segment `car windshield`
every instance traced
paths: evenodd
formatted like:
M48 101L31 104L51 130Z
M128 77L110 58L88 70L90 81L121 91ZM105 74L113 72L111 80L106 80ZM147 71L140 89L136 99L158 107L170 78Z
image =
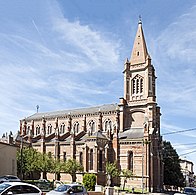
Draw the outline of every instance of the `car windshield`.
M0 185L0 192L1 192L10 186L10 184L7 184L3 183L1 184Z
M68 185L62 185L60 186L55 189L54 190L58 192L62 192L66 191L71 187Z

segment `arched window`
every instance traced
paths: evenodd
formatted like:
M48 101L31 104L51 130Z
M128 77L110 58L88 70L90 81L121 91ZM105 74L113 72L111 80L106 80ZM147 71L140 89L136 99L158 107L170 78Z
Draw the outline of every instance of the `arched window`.
M53 125L49 124L47 129L47 133L49 136L52 132L52 126Z
M143 93L143 79L140 79L140 93Z
M144 82L142 77L140 75L136 75L132 80L132 94L135 95L139 95L143 93L143 89L144 83L142 82Z
M63 134L65 133L65 124L63 122L60 126L60 132L58 133Z
M102 154L103 154L101 149L99 152L99 171L102 171L102 167L103 163L102 160L103 162Z
M112 123L110 119L109 119L105 121L105 129L106 133L107 131L111 131L112 129Z
M90 158L89 165L89 170L93 170L93 149L91 149L90 152L90 157L89 160Z
M40 126L38 124L36 127L36 135L39 135L40 133Z
M89 132L91 136L95 131L95 122L92 120L91 120L88 125L90 127L88 128L90 132Z
M74 132L77 133L79 132L79 124L80 123L76 122L73 127Z
M79 161L82 166L83 164L83 154L84 153L80 152Z
M127 166L128 170L133 171L133 153L134 152L130 151L128 153L128 164L127 162L128 168Z

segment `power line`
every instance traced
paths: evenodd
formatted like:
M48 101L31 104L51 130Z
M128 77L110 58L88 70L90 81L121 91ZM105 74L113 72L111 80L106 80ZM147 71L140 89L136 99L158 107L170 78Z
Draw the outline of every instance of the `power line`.
M193 151L182 154L178 155L180 156L189 155L187 154L195 153L196 151L196 150L193 150Z
M196 145L196 143L181 143L179 144L174 144L171 146L175 146L188 145Z
M191 128L193 129L188 129L176 131L171 132L167 133L163 133L162 135L169 135L178 133L182 133L192 131L196 131L196 128Z

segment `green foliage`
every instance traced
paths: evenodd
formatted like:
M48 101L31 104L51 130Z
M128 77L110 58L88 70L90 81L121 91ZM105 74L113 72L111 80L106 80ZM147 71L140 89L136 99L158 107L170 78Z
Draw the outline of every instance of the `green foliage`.
M119 176L120 172L119 174L119 171L117 167L117 164L115 163L111 163L107 162L106 165L106 173L112 177L113 178Z
M131 178L133 175L132 171L127 169L124 169L121 171L122 175L120 176L124 178L123 191L125 187L125 183L127 182L127 179Z
M35 149L27 147L25 148L23 148L21 152L21 150L17 152L17 169L18 173L21 173L21 170L24 175L31 175L33 172L40 171L40 163L41 153L40 153Z
M44 153L43 155L41 152L39 158L38 163L40 167L40 171L43 172L52 172L54 168L54 158L51 157L50 154L48 154Z
M96 179L96 175L95 174L91 174L87 173L88 174L84 174L83 178L83 182L84 186L87 190L88 191L94 191L95 189Z
M54 173L55 173L59 174L62 170L62 169L64 162L60 160L53 160L53 162L51 172Z
M21 173L21 170L23 175L32 178L33 173L36 172L52 172L55 166L54 159L49 156L51 155L47 154L43 154L35 149L31 147L24 147L23 149L17 152L17 169L18 173Z
M108 179L107 184L108 185L110 185L111 187L112 183L112 179L119 176L120 174L119 169L118 171L117 165L118 164L114 163L107 162L106 165L106 171Z
M167 185L171 185L177 187L183 187L184 185L184 180L182 172L181 173L180 161L179 157L176 151L172 146L170 142L164 141L163 144L163 153L164 171L164 184Z
M71 175L72 177L72 182L76 181L75 180L76 174L77 172L81 172L83 171L83 167L79 162L74 159L68 159L68 160L64 162L62 166L62 170L66 173Z

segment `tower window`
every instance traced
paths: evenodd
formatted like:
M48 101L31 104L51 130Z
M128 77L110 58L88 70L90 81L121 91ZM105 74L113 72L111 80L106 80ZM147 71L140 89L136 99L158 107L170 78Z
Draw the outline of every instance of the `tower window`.
M132 84L132 93L135 94L136 92L136 81L137 80L133 79Z
M140 79L140 93L143 93L143 79Z
M135 95L139 95L143 93L143 85L144 87L143 78L140 76L138 75L132 79L132 94Z
M127 87L126 85L127 90L127 94L129 94L129 86L130 88L129 84L129 80L127 80Z
M141 53L137 52L137 56L139 56L139 54Z

